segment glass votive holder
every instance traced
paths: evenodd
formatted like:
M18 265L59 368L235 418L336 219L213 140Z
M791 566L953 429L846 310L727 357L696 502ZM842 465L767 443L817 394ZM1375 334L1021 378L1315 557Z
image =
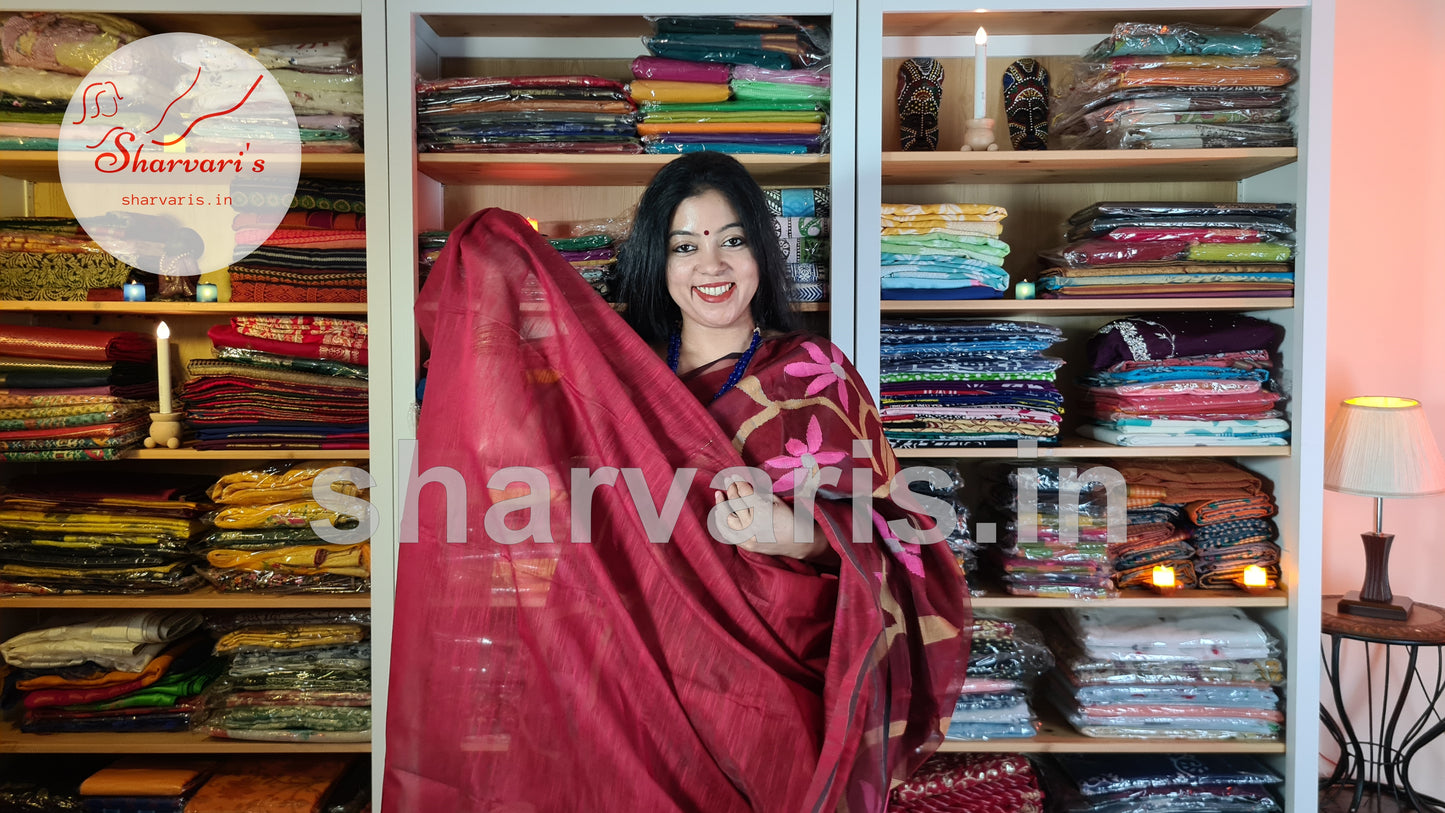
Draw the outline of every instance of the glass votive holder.
M196 302L218 302L219 290L217 284L207 283L199 283L196 288Z
M1031 300L1035 298L1036 290L1035 285L1032 281L1024 280L1017 283L1015 287L1015 296L1016 300Z
M141 283L126 283L123 287L123 300L130 302L142 302L146 301L146 291L145 286Z

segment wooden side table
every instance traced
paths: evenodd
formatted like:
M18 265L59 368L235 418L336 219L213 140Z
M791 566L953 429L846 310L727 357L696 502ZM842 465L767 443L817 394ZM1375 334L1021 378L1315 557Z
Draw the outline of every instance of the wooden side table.
M1333 773L1321 781L1321 810L1326 809L1326 797L1334 801L1344 791L1353 791L1348 811L1358 811L1368 791L1376 799L1393 796L1396 808L1423 811L1445 811L1445 803L1416 791L1410 777L1410 764L1417 752L1445 732L1445 720L1435 708L1445 694L1445 608L1416 602L1408 619L1399 621L1338 614L1338 596L1324 596L1321 631L1329 638L1328 653L1322 640L1321 651L1335 709L1331 710L1321 701L1321 722L1340 747L1341 755ZM1361 641L1366 665L1383 657L1384 671L1367 670L1367 720L1352 720L1343 698L1340 682L1341 649L1344 640ZM1426 705L1418 720L1405 716L1406 704L1413 697ZM1404 674L1397 682L1392 676L1392 661L1406 659ZM1364 724L1364 739L1357 729ZM1377 701L1377 681L1382 691Z

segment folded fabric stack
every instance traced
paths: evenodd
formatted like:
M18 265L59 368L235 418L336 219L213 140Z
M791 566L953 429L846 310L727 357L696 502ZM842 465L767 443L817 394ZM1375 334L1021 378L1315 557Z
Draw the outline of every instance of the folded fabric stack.
M367 323L337 318L304 316L238 317L208 330L216 358L194 359L187 363L188 378L176 393L185 404L187 425L195 432L198 449L293 448L356 449L368 446Z
M333 545L316 533L311 522L326 521L339 530L357 529L361 518L343 515L327 509L315 500L316 478L331 469L360 469L360 464L353 461L302 462L228 474L213 484L206 494L220 509L207 517L215 531L200 541L207 561L199 572L220 591L323 592L366 592L370 586L370 541ZM348 479L336 481L328 489L353 497L363 493Z
M1281 552L1276 540L1279 532L1271 518L1278 509L1265 481L1249 471L1223 460L1201 458L1115 461L1110 465L1127 480L1130 496L1128 544L1111 550L1119 588L1147 584L1152 566L1162 564L1173 566L1180 584L1212 589L1233 589L1247 566L1260 565L1271 579L1278 579Z
M883 299L1000 299L1010 282L1002 263L1011 248L999 238L1007 212L1003 207L985 204L885 204L881 213L881 279Z
M202 727L210 736L232 739L278 741L369 742L371 721L369 613L332 610L297 610L235 613L207 618L207 625L217 637L215 653L230 659L212 697L208 715Z
M637 110L621 82L592 75L566 75L558 76L468 77L417 81L417 138L419 150L436 152L585 153L639 153L643 150L637 139Z
M963 572L971 595L982 595L985 589L978 581L978 545L971 532L971 512L964 492L965 478L956 464L947 463L931 467L947 475L947 485L935 485L925 480L913 481L909 490L943 501L951 507L955 521L952 527L943 528L946 534L942 541L947 545Z
M126 449L137 447L148 433L148 413L156 409L157 382L155 362L156 344L151 336L134 332L0 325L0 461L15 462L116 459Z
M360 151L364 108L361 65L354 43L350 38L328 39L326 33L321 33L310 41L267 41L263 43L239 43L271 73L291 100L303 153L348 153Z
M92 774L80 784L79 789L86 813L112 811L145 811L149 813L184 813L186 804L199 788L211 775L220 762L217 758L203 758L169 755L165 756L127 756Z
M1283 716L1274 687L1282 680L1279 640L1237 608L1122 608L1106 610L1070 609L1054 615L1061 627L1055 652L1059 666L1052 675L1049 696L1081 733L1093 737L1274 741L1281 736Z
M946 733L948 739L977 740L1034 737L1039 724L1030 703L1034 682L1053 667L1054 659L1037 628L1027 622L975 616L971 632L969 661L965 680Z
M180 611L149 611L109 615L73 624L35 629L15 636L0 644L0 657L18 672L16 686L21 694L20 730L31 733L119 731L171 731L189 729L203 706L199 694L219 675L221 663L210 656L210 641L203 634L193 634L201 624L200 614Z
M54 152L59 148L60 127L68 102L78 88L82 78L120 47L150 35L146 30L128 20L103 13L26 12L9 15L0 29L0 102L0 150L40 150Z
M1103 297L1285 297L1293 295L1294 204L1238 203L1102 202L1075 212L1068 221L1067 245L1040 254L1048 268L1038 277L1042 296L1049 298Z
M595 234L580 237L549 239L549 243L568 261L605 301L616 302L616 273L617 251L610 236L603 234Z
M56 217L0 218L0 299L35 301L84 301L92 289L117 288L126 282L133 269L105 251L87 236L75 219ZM3 93L0 93L0 117L4 116Z
M1063 337L1057 327L1025 322L974 320L905 321L884 319L881 340L881 414L886 435L895 448L1010 446L1024 440L1047 444L1057 440L1063 408L1062 398L1053 382L1062 361L1041 354Z
M1118 446L1288 446L1289 423L1275 407L1282 396L1274 390L1270 374L1283 333L1281 326L1242 314L1213 312L1146 313L1104 324L1088 341L1085 358L1092 372L1079 379L1085 414L1093 421L1077 428L1083 436Z
M238 213L232 221L236 236L235 262L230 266L231 300L241 302L293 302L358 303L366 301L365 186L359 182L300 178L288 210L273 232L267 233L258 221L257 212L262 206L275 206L274 191L236 180L231 187L232 206Z
M1128 148L1280 147L1295 144L1294 128L1289 119L1289 87L1296 81L1297 46L1273 31L1181 24L1119 23L1110 36L1094 46L1078 64L1073 84L1059 104L1050 129L1067 149Z
M1042 813L1044 796L1031 762L1021 754L965 753L949 753L932 756L911 777L892 789L887 810L903 813L943 813L987 810L991 813Z
M672 154L709 150L740 154L797 154L826 151L830 80L826 65L830 47L826 34L816 27L784 17L661 17L653 20L654 35L642 39L652 56L640 56L631 64L633 78L627 93L640 107L641 120L636 127L647 152Z
M791 287L789 297L794 302L819 302L827 300L831 257L831 211L829 190L825 187L765 189L768 209L775 219L784 253Z
M240 756L224 758L184 808L184 813L250 813L255 810L276 813L357 813L369 809L369 792L354 786L354 759L346 756L293 754L284 756Z
M1049 797L1063 813L1125 813L1129 811L1156 811L1160 813L1188 813L1195 810L1216 813L1278 813L1282 808L1271 787L1283 783L1283 777L1256 757L1237 754L1130 754L1107 755L1063 754L1055 756L1057 771L1050 771Z
M1075 487L1073 468L1054 465L1020 464L1003 467L988 498L993 511L1003 521L1005 533L992 555L1006 591L1015 595L1070 597L1101 597L1114 595L1109 547L1109 507L1107 491L1097 483ZM1073 505L1062 499L1070 488L1078 495Z
M202 583L191 567L196 562L190 543L206 529L199 516L208 508L201 490L187 477L126 474L81 473L27 477L0 494L0 593L54 594L59 593L172 593L190 590Z

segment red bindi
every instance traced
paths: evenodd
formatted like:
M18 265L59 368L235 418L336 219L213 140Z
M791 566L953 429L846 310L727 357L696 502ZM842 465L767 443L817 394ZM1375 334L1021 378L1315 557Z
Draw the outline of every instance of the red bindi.
M710 234L710 231L708 230L704 230L704 235L706 236Z

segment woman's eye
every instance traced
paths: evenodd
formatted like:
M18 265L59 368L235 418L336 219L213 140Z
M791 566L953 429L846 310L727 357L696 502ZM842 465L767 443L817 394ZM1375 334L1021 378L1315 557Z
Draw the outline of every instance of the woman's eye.
M728 247L741 247L746 245L746 239L742 236L731 236L724 241L724 245Z
M692 244L680 244L672 247L671 252L677 254L683 254L690 253L696 249Z

